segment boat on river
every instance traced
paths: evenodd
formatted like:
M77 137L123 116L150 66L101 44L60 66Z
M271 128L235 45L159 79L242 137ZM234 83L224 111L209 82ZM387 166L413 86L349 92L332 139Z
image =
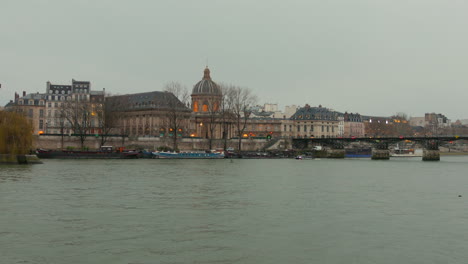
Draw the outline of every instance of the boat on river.
M422 157L423 152L422 149L405 149L395 148L390 152L390 156L393 157Z
M345 157L348 158L370 158L372 154L372 149L370 148L352 148L348 149L345 149Z
M206 152L198 151L176 152L166 152L160 151L162 152L153 152L153 154L155 158L168 159L220 159L225 158L224 152Z
M93 151L62 150L53 150L38 149L36 152L37 157L41 159L133 159L140 158L142 154L137 151L125 151L121 152L105 151L101 150Z

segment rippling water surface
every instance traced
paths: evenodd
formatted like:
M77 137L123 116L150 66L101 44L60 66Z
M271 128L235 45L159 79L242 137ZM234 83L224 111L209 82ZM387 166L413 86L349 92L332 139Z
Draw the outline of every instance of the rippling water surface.
M365 159L351 160L76 160L46 160L44 164L31 166L0 166L0 263L130 263L135 264L158 263L406 263L468 263L468 157L459 157L442 157L442 162L423 162L418 158L373 161Z

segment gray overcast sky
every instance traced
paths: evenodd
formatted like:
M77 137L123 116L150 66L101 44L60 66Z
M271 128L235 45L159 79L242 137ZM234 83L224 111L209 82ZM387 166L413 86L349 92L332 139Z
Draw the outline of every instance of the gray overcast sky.
M195 1L125 0L1 0L0 9L0 104L4 105L14 97L14 91L45 92L46 82L69 84L71 79L91 81L94 90L105 88L112 94L132 93L161 90L167 82L177 81L190 88L201 79L207 58L214 81L251 88L260 99L260 103L277 103L281 106L308 103L314 106L321 104L339 111L348 111L371 115L391 115L401 111L411 116L423 116L425 112L443 113L453 120L468 117L466 110L468 75L468 0L290 0L286 1L268 0L201 0Z

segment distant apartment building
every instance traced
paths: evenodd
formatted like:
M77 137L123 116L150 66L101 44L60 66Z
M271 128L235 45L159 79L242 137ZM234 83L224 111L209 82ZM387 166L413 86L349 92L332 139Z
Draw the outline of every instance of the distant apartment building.
M425 117L411 117L409 121L410 126L415 127L425 127L426 125Z
M41 132L44 130L46 121L45 116L45 108L46 100L44 94L34 93L36 94L26 94L26 92L23 92L23 96L21 97L15 92L15 100L10 101L6 106L5 109L9 111L14 111L23 114L29 120L30 124L33 128L33 132L36 134Z
M307 104L303 107L298 109L291 117L289 122L283 123L283 132L285 136L300 138L316 137L319 138L333 138L339 136L339 113L327 108L321 106L313 107Z
M451 120L449 119L444 115L439 113L440 114L432 113L427 113L426 112L425 117L426 124L431 126L433 125L439 127L439 128L450 127L451 123Z
M285 110L283 114L284 119L285 118L289 118L296 113L299 108L297 105L288 105L290 106L285 106Z
M356 113L349 113L345 112L343 115L344 127L344 132L343 136L346 137L364 137L365 133L365 129L364 125L363 120L360 114Z
M7 104L6 108L24 114L30 121L33 126L35 134L68 134L77 133L76 126L83 126L82 122L86 122L86 133L99 133L98 111L102 111L101 107L104 99L104 91L91 91L91 84L87 81L78 81L72 80L72 85L57 84L53 84L47 81L45 93L35 93L27 94L24 91L22 97L15 93L15 100ZM74 118L66 115L66 112L70 113L79 110L82 112L76 114Z

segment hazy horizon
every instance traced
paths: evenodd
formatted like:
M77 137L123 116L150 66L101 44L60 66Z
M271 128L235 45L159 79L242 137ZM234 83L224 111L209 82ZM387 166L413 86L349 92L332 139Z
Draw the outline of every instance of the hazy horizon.
M173 81L181 83L190 89L201 79L207 61L213 81L251 88L259 98L259 103L278 103L282 111L286 105L320 105L343 112L348 111L365 115L388 116L401 112L414 117L429 112L441 113L453 120L468 119L464 109L468 76L465 72L468 65L468 50L467 19L468 1L415 0L411 1L391 0L269 1L218 1L214 0L190 1L119 1L101 0L61 1L57 0L35 1L3 0L0 12L0 84L0 106L13 99L15 92L44 93L47 81L57 84L70 84L72 79L91 81L93 90L105 89L112 94L136 93L162 90L165 84Z

